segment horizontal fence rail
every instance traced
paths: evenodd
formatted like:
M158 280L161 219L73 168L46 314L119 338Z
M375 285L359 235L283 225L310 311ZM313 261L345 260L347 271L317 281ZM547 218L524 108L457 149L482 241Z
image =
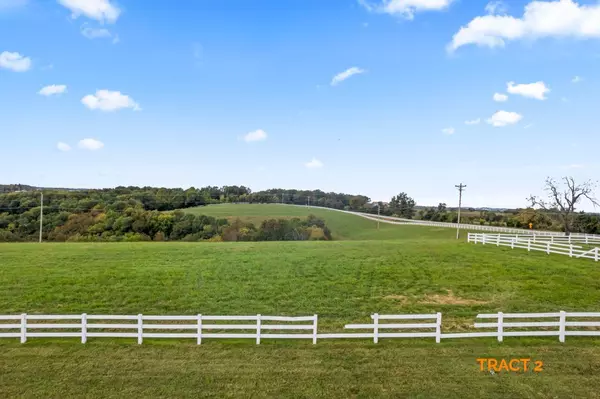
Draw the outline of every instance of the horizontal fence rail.
M600 245L600 241L586 237L570 237L566 238L546 237L535 235L510 235L502 234L468 233L468 242L477 243L515 248L526 249L529 251L540 251L548 254L557 254L577 258L593 259L597 262L600 261L600 247L588 248L584 248L583 245Z
M305 339L315 344L322 339L368 339L377 344L381 339L414 338L434 338L436 343L440 343L442 339L496 337L501 343L507 337L534 337L557 336L562 344L568 336L600 336L600 312L569 312L561 311L550 313L513 313L479 314L473 328L486 329L489 331L442 333L442 313L386 315L374 313L369 324L346 324L344 328L348 330L368 330L365 332L318 333L318 315L297 317L256 315L246 316L214 316L201 314L184 316L130 315L27 315L0 315L0 338L19 338L21 343L26 343L29 338L79 338L84 345L91 338L131 338L142 344L145 339L194 339L199 346L206 339L252 339L259 345L263 339ZM479 319L493 319L492 322L479 322Z

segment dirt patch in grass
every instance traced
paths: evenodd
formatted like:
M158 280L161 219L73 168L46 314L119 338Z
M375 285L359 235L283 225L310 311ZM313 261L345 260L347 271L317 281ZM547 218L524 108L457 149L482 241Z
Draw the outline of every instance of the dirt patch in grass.
M454 305L481 305L486 304L489 302L470 299L468 299L455 296L451 290L447 290L447 295L434 294L436 295L428 295L421 301L418 303L425 304L431 304Z
M384 300L391 300L398 301L404 304L407 303L430 304L453 305L463 305L467 306L472 305L482 305L490 302L463 298L455 296L451 290L447 290L447 294L441 294L427 295L422 298L412 298L402 295L394 295L396 294L388 295L383 297Z

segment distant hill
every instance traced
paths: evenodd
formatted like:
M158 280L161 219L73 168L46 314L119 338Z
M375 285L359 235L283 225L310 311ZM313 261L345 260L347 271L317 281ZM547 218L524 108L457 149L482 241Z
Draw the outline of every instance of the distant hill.
M0 184L0 193L18 192L27 191L49 190L72 191L80 191L85 189L68 188L48 187L39 187L21 184Z

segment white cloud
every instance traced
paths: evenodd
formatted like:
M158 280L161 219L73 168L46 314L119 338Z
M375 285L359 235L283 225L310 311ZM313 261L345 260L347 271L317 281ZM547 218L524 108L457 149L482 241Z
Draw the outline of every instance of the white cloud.
M494 101L499 102L505 102L508 100L508 96L504 94L499 93L495 93L493 97Z
M502 14L506 14L507 10L507 5L502 1L492 1L486 5L485 10L488 14L493 15Z
M104 28L94 28L84 25L81 28L81 34L85 37L89 39L106 38L111 38L112 36L111 32L108 30Z
M515 112L498 111L489 118L486 122L496 127L503 127L509 125L515 124L522 120L523 116Z
M267 134L264 130L260 129L253 131L246 134L243 139L247 142L263 141L267 139Z
M442 129L442 132L447 135L451 135L455 133L455 129L453 127L450 127Z
M68 86L64 85L50 85L42 88L42 89L37 93L44 96L48 96L61 94L66 92Z
M349 78L354 75L359 74L365 73L366 71L360 68L356 67L352 67L334 76L331 82L331 85L334 86Z
M568 169L581 169L585 168L585 165L581 164L572 164L567 166Z
M359 3L372 12L386 13L392 15L397 15L410 20L414 18L415 13L426 11L440 11L449 7L453 0L380 0L376 1L366 0L359 0Z
M102 22L115 23L122 11L108 0L58 0L59 4L69 9L72 14L72 18L77 18L82 15L95 20Z
M95 95L87 95L80 100L85 106L92 110L113 111L124 108L130 108L136 111L141 110L140 106L132 98L117 91L101 90L97 90Z
M78 146L81 149L90 150L95 151L93 150L98 150L104 147L104 143L95 139L91 138L87 138L79 141Z
M464 26L453 36L452 41L448 46L448 51L454 51L462 46L473 44L486 47L504 47L507 41L511 41L523 39L535 39L549 37L567 37L579 39L594 38L600 38L600 4L581 5L573 0L543 1L532 1L525 6L522 18L505 15L492 15L478 16Z
M57 149L64 152L69 151L71 150L71 146L67 144L62 142L58 142L57 145Z
M321 168L324 166L322 162L319 160L313 157L312 160L306 163L305 164L306 167L310 169L314 169Z
M478 119L470 120L465 121L465 124L468 125L476 125L480 123L481 121L481 119L480 118L476 118Z
M0 53L0 68L8 69L17 72L25 72L31 68L31 59L20 54L21 53L4 51L5 52Z
M550 92L550 90L543 81L533 83L529 84L519 84L517 85L513 82L507 82L507 92L511 94L520 95L525 97L532 98L540 100L546 100L545 95Z
M571 80L573 84L574 83L579 83L583 81L583 77L582 79L580 76L576 76Z

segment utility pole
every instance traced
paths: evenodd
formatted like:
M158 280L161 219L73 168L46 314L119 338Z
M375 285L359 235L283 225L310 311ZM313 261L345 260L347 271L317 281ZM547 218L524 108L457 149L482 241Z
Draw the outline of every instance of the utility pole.
M41 244L42 240L43 222L43 191L41 194L41 198L40 217L40 222L39 237L39 241Z
M461 184L455 186L459 191L459 200L458 217L457 234L456 236L457 240L459 239L460 231L461 211L462 203L462 194L463 190L468 186Z
M379 231L380 227L380 207L379 203L377 204L378 208L378 213L377 228Z

